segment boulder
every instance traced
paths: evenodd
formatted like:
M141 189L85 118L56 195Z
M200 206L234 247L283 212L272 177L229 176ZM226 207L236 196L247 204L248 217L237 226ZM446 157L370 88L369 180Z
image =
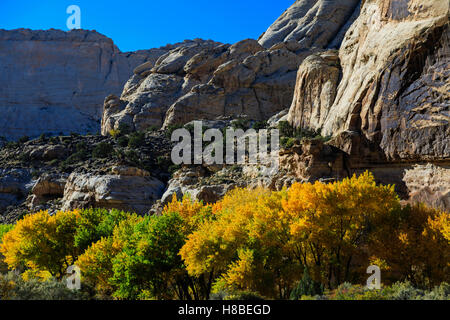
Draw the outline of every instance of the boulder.
M78 208L100 207L103 208L115 208L140 214L146 214L157 199L160 199L165 187L163 183L157 179L149 176L121 175L106 175L100 176L96 175L72 173L69 177L66 184L62 201L62 210L68 210ZM130 174L135 172L128 171Z
M6 169L0 168L0 210L4 210L7 207L13 205L17 205L24 201L33 186L33 183L31 175L30 170L26 169L12 168L14 169Z

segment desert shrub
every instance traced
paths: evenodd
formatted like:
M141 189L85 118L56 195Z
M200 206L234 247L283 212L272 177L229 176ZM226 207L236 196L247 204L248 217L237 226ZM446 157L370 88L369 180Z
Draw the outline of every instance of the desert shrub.
M423 291L416 288L409 282L398 282L394 284L389 288L384 289L384 294L391 300L414 300L419 299L424 295Z
M129 140L127 136L120 136L117 140L118 145L121 147L126 147L128 146Z
M151 125L151 126L147 128L147 132L152 133L158 131L160 127L155 125Z
M268 125L267 121L255 121L252 126L253 129L258 130L265 129L269 126Z
M22 144L29 141L29 137L27 136L23 136L19 138L18 142Z
M166 134L167 138L171 139L173 132L178 129L183 128L183 125L179 124L170 124L172 125L168 125L168 127L166 129Z
M241 129L245 131L246 130L250 128L249 120L240 118L239 119L233 120L231 123L231 127L234 129Z
M294 129L293 128L288 121L280 121L278 124L278 129L280 133L280 137L293 137L294 133Z
M145 145L145 134L141 132L133 132L129 137L128 147L133 148L138 148L144 145Z
M381 290L371 290L366 287L359 285L354 285L346 282L338 286L338 288L328 293L323 299L330 300L387 300L388 296Z
M63 169L69 166L69 165L77 163L86 160L88 156L88 148L86 143L84 142L80 142L76 144L75 148L75 152L71 155L65 160L60 163L60 167Z
M288 137L283 137L280 139L280 143L284 148L288 149L294 146L294 145L297 141L297 139L296 138Z
M422 298L424 300L450 300L450 285L446 282L444 282L437 286L432 290L428 292L425 292L425 293Z
M114 150L113 146L110 144L106 142L101 142L95 146L93 150L92 155L95 158L106 158L112 154Z
M119 131L121 135L126 135L132 132L131 126L127 124L123 123L120 123L118 127L118 131Z
M19 146L19 144L18 143L13 141L11 141L7 142L4 146L4 147L9 149L13 149Z
M81 291L71 290L67 288L65 281L58 281L53 278L43 281L37 279L23 280L21 276L13 272L9 272L8 274L0 275L0 300L80 300L87 299L87 295Z
M406 281L407 282L397 282L390 286L385 286L378 290L371 290L364 286L360 285L354 285L347 283L342 284L336 289L325 293L325 295L316 298L328 300L450 300L450 285L443 283L429 291L416 288L410 282Z
M110 136L114 139L117 139L121 134L120 130L110 129L112 130L108 130L110 131L108 132Z
M135 165L135 166L139 166L140 162L140 157L137 151L130 149L132 150L126 150L124 153L125 160L129 163Z
M295 138L295 140L301 141L305 139L310 140L319 140L325 142L329 141L331 138L331 136L322 136L320 128L318 131L302 128L295 128L287 121L281 121L278 123L278 127L280 134L282 146L284 138L285 143L292 140L288 138ZM287 146L288 149L291 146Z

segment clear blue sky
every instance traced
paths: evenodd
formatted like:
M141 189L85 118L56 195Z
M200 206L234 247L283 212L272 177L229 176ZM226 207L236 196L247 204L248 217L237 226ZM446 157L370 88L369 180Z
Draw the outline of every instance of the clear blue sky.
M248 38L258 38L295 0L184 0L123 0L119 1L111 0L68 0L0 0L0 29L28 28L33 29L48 29L52 28L66 30L66 21L69 16L66 12L66 8L70 5L78 5L81 9L81 25L83 29L95 30L113 39L122 51L129 51L151 48L195 38L211 39L217 41L228 43L232 43Z

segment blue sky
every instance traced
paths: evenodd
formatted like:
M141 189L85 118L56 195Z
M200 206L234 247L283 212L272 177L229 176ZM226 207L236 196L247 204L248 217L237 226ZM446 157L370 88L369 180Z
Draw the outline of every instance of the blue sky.
M52 28L66 30L66 21L69 16L66 12L66 8L70 5L78 5L81 9L81 25L83 29L95 30L113 39L122 51L129 51L151 48L195 38L211 39L217 41L228 43L232 43L248 38L258 38L295 0L193 0L189 1L175 0L123 0L119 1L111 0L106 1L88 0L72 1L58 0L0 0L0 29L28 28L33 29L48 29Z

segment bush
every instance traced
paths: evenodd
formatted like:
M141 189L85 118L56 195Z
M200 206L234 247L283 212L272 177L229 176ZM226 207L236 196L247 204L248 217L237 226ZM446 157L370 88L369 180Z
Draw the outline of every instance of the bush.
M27 136L21 136L23 137L19 138L18 142L22 144L29 141L29 137Z
M119 146L124 148L128 146L129 140L127 136L120 136L117 140L117 142Z
M293 128L288 121L280 121L278 124L278 129L280 133L280 137L293 137L294 133L294 129Z
M106 158L112 154L114 150L113 146L110 144L105 142L101 142L95 146L93 150L92 155L95 158Z
M245 119L235 119L237 120L233 120L231 123L232 128L236 130L237 129L241 129L245 131L245 130L249 129L249 120Z
M294 145L298 140L296 138L282 137L280 140L281 145L285 148L288 149L294 146Z
M114 139L117 139L120 135L121 134L120 130L116 130L112 129L110 130L108 131L110 132L108 132L110 136Z
M159 127L155 125L153 125L147 128L147 132L151 133L155 132L159 130Z
M167 138L171 139L172 135L173 132L178 129L183 128L183 125L179 124L173 124L169 125L166 129L166 134Z
M256 121L252 126L253 129L257 130L266 129L268 126L268 122L266 121Z
M129 138L128 147L133 148L138 148L144 145L145 145L145 134L141 132L136 132L132 134L131 134Z
M341 285L335 290L329 292L324 296L320 297L320 299L333 300L450 300L450 285L445 282L429 291L425 291L414 287L410 282L406 281L407 282L397 282L391 286L383 287L379 290L371 290L360 285L353 285L349 283L345 283Z
M281 144L287 148L291 147L292 145L285 146L286 143L292 141L292 140L288 138L295 138L295 140L301 141L305 139L314 140L319 140L325 142L329 141L331 138L331 136L325 136L327 137L322 136L320 130L316 131L303 128L294 129L288 121L280 121L278 124L278 128L280 132ZM284 145L283 143L284 140Z
M126 135L132 132L132 130L130 126L130 125L124 123L120 123L118 127L118 131L121 133L119 134Z
M4 275L0 274L0 300L81 300L89 298L86 294L80 291L72 290L67 288L65 281L58 281L53 278L45 281L41 281L37 279L23 280L21 276L11 272Z

